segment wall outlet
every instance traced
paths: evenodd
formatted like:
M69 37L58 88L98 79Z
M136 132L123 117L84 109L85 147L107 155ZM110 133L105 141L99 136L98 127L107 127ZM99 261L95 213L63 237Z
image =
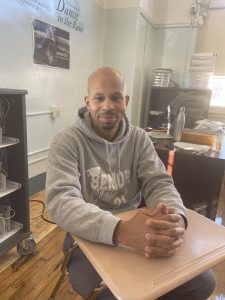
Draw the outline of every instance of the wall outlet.
M51 115L53 119L61 117L60 116L60 111L58 107L58 106L53 105L52 107L51 105L51 110L52 114Z

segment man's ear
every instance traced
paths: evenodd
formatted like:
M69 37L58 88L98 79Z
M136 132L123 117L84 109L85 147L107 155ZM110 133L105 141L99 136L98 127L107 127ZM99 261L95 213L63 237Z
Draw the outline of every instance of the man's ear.
M84 101L85 99L86 106L89 107L89 101L88 96L85 96Z
M129 101L129 96L127 94L125 97L126 103L126 107L128 105Z

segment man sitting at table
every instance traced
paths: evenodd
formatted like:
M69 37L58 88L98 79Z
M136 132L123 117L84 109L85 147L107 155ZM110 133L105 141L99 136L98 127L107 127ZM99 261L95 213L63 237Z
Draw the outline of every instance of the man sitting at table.
M107 67L97 69L91 74L88 80L88 94L85 98L86 105L79 110L74 124L59 133L52 142L48 159L46 188L47 186L47 205L54 221L68 232L93 242L114 245L122 244L133 247L143 252L146 258L161 257L168 257L175 254L181 245L187 224L186 211L179 194L173 184L173 180L168 174L156 153L149 137L143 129L131 125L125 113L130 98L126 95L125 80L118 70ZM87 260L79 248L74 253L68 267L72 285L82 296L87 295L88 291L102 280ZM165 295L159 299L201 300L209 297L215 286L214 274L209 270ZM130 221L123 221L113 214L139 207L142 196L148 208L141 209ZM96 299L116 299L110 291L106 290ZM69 234L65 241L65 248L72 242Z

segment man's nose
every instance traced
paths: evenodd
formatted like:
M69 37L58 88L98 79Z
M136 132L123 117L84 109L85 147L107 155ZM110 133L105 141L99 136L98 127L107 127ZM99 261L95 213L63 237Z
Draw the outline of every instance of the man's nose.
M106 98L103 104L104 104L104 108L105 110L109 110L114 109L114 103L110 100L112 99Z

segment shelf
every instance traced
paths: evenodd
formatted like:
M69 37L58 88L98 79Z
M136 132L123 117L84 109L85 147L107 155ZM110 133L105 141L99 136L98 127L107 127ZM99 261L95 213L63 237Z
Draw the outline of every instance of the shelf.
M8 180L6 182L6 190L4 191L0 191L0 198L5 196L6 195L7 195L21 188L21 184L19 183Z
M2 236L0 236L0 243L2 243L2 242L10 237L16 233L23 228L23 225L22 224L15 221L11 220L10 224L10 228L11 230L6 234Z
M149 113L149 115L157 116L165 114L165 112L164 111L154 110L150 110Z
M0 148L2 148L17 144L18 142L19 144L19 139L5 136L3 136L2 139L2 145L1 143Z
M191 87L169 87L157 86L153 86L152 84L152 89L164 90L169 91L167 90L181 91L179 90L186 91L203 91L210 92L210 94L212 90L208 88L205 88L201 89L203 88Z
M17 94L21 95L25 95L29 93L28 92L27 90L8 89L6 88L0 88L0 94L7 95L19 95Z

